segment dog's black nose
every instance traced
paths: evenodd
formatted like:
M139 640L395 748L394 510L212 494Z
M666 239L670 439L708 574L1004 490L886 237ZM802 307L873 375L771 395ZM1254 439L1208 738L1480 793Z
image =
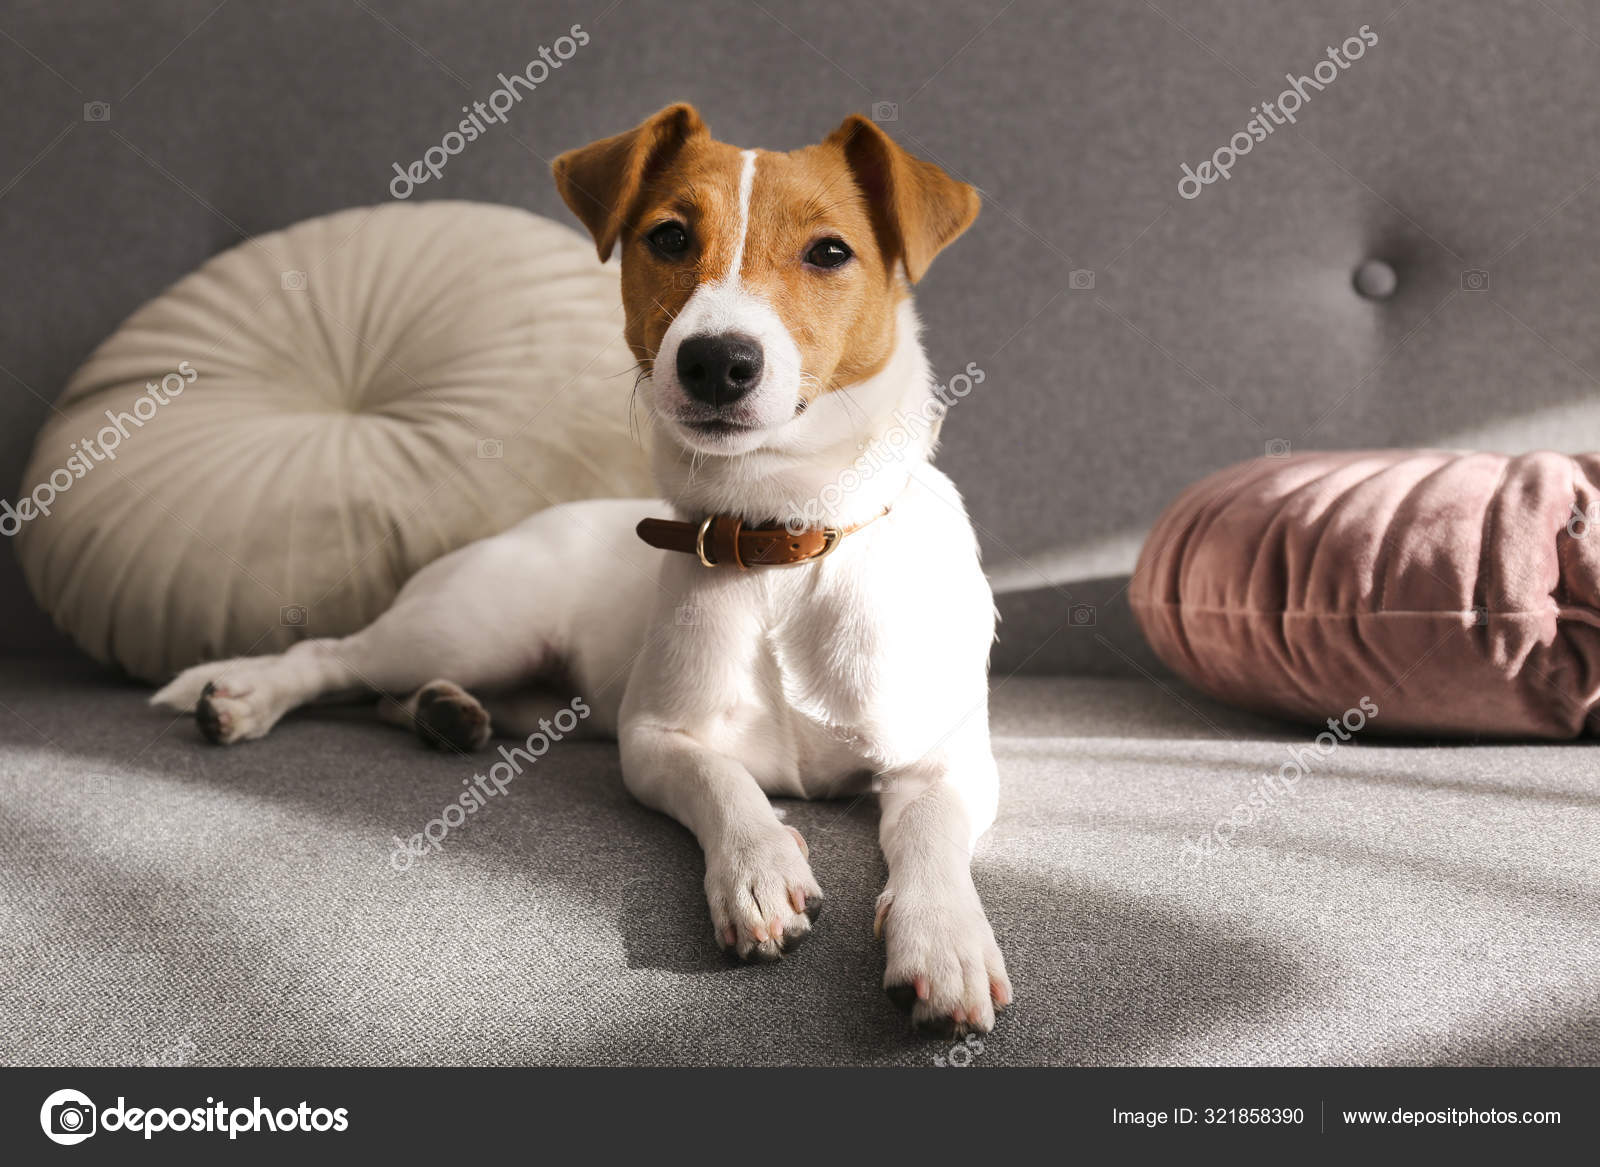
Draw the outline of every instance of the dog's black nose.
M694 398L715 408L721 408L739 399L755 387L761 378L764 361L762 349L753 338L738 332L690 337L681 343L677 352L676 367L679 379L687 393Z

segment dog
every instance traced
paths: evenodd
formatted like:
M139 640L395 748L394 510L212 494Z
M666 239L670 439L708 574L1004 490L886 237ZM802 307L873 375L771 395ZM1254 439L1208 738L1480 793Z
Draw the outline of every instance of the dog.
M996 817L999 783L987 722L987 669L996 616L972 527L954 485L929 463L940 417L910 292L935 257L977 218L978 191L904 151L870 120L853 115L821 143L788 153L742 149L714 140L692 105L676 104L625 132L558 156L552 170L562 198L592 235L601 263L619 249L626 340L638 362L651 462L662 500L593 500L557 506L437 560L413 576L380 618L351 637L304 640L284 653L190 667L151 699L155 705L194 712L204 735L223 745L261 737L291 708L335 695L380 694L380 714L436 744L477 750L496 732L523 737L579 691L592 712L586 726L616 736L625 784L636 798L689 828L705 853L705 894L717 942L739 960L776 960L810 935L823 898L803 837L780 821L769 797L836 798L878 793L887 876L873 928L886 944L885 992L927 1033L988 1032L1013 990L969 868L974 843ZM855 468L867 447L893 450L870 475ZM832 498L823 524L815 500Z

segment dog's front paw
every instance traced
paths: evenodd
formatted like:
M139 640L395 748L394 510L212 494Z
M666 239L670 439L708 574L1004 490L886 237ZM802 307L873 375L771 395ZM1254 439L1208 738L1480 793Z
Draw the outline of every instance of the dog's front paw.
M1001 954L975 888L967 881L965 887L951 890L888 887L879 897L874 931L887 941L886 993L897 1006L909 1011L918 1030L928 1035L947 1036L969 1030L986 1033L992 1029L996 1012L1012 1002L1012 990Z
M794 949L808 937L824 896L809 867L807 846L797 830L774 824L770 830L734 840L708 854L705 885L714 931L722 948L742 960L771 961Z

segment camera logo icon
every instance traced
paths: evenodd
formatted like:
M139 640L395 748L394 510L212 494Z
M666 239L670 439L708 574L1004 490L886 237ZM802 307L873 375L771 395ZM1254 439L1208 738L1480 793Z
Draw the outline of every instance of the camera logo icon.
M1272 459L1288 459L1292 453L1292 444L1288 439L1280 438L1267 439L1264 449L1265 457Z
M1587 509L1580 509L1576 502L1571 504L1571 515L1566 524L1567 535L1575 539L1583 539L1593 527L1600 524L1600 499L1589 503Z
M59 1145L75 1145L94 1135L97 1128L97 1107L87 1096L75 1090L66 1089L57 1091L48 1096L41 1108L40 1121L45 1135Z
M1465 291L1485 291L1489 289L1490 283L1490 272L1480 269L1471 269L1461 272L1461 288Z
M899 121L899 105L893 102L883 101L875 101L871 107L871 119L877 123L894 122Z
M1097 610L1094 605L1086 603L1072 605L1069 609L1069 622L1072 627L1094 627L1097 623Z
M285 291L304 291L307 286L307 276L304 271L294 270L281 272L281 288Z
M301 605L285 605L280 608L280 625L287 627L305 627L308 620L308 613L306 607Z
M107 102L99 101L84 102L83 111L83 121L91 123L103 123L111 120L111 105Z
M1069 274L1069 289L1075 291L1091 291L1095 289L1096 283L1095 271L1086 269L1074 269Z
M504 449L503 440L492 438L482 438L477 443L477 458L487 460L499 459L503 457Z

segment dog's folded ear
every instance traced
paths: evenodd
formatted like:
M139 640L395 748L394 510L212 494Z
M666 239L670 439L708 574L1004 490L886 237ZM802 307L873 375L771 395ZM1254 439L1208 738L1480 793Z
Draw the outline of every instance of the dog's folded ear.
M681 102L663 109L631 130L561 154L551 164L556 185L566 204L593 235L600 260L607 261L623 229L629 210L652 175L659 172L685 142L708 133L694 106Z
M919 281L937 254L968 228L978 216L981 200L975 187L953 178L938 166L916 158L902 149L873 122L860 115L851 115L825 141L841 149L869 203L877 233L887 261L902 260L911 283Z

